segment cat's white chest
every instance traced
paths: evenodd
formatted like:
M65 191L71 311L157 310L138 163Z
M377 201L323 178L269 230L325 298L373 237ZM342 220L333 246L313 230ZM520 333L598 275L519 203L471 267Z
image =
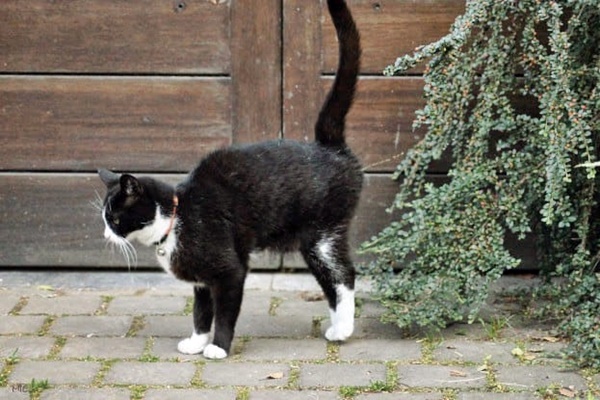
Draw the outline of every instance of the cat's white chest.
M162 268L169 274L173 275L171 265L171 261L176 248L177 239L175 234L173 231L167 238L165 242L156 246L156 256L159 263Z

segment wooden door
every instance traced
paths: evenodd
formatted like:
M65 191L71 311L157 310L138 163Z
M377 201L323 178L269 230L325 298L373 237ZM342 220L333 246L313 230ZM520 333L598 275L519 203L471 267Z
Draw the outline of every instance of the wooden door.
M154 175L176 182L207 152L227 145L281 137L311 141L315 116L337 64L337 45L333 28L321 0L127 0L2 0L0 8L0 267L123 267L123 258L106 250L100 213L91 204L105 190L94 172L99 167ZM463 0L381 0L352 0L350 4L363 38L363 62L358 97L348 121L348 140L367 168L366 184L352 239L354 246L380 229L389 218L384 211L393 197L396 185L388 178L399 156L422 135L410 129L414 110L421 105L422 81L419 70L401 78L383 78L380 71L400 54L442 36L465 6ZM152 251L139 250L138 267L156 267ZM280 261L271 259L261 266L280 267Z

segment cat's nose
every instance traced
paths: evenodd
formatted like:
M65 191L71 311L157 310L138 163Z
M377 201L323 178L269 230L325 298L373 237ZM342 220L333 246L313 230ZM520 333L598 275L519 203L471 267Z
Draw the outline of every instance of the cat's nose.
M110 231L108 227L105 227L104 234L104 236L107 240L110 236Z

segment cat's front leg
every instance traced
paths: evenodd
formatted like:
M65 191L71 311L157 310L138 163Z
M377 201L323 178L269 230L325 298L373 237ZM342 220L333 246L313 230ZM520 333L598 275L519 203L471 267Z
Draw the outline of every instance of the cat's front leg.
M194 329L190 338L186 338L178 343L178 351L185 354L197 354L202 353L206 349L210 342L210 333L213 317L213 303L211 293L207 287L196 285L194 288L194 298L193 319Z
M243 294L244 277L227 277L227 282L214 287L212 292L215 305L215 332L213 342L205 348L203 354L206 358L213 359L221 359L227 357L230 351L231 345L234 335L235 327L241 306Z

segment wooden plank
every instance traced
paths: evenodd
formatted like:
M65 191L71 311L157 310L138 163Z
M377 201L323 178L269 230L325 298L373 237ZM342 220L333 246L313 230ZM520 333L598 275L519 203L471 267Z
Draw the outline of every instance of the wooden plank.
M391 179L391 175L387 174L365 174L360 202L355 215L352 225L350 240L352 247L357 248L363 243L378 233L392 221L393 216L386 211L392 204L398 189L398 183Z
M346 129L347 141L352 149L359 157L364 167L369 171L392 171L407 151L423 137L424 130L413 131L412 125L415 115L415 111L425 104L422 97L423 85L423 78L386 78L364 77L359 80L355 104L348 115ZM332 78L324 78L321 83L325 87L329 87L332 83Z
M284 20L283 29L283 59L284 63L283 86L283 134L285 138L306 141L312 141L314 136L314 127L317 115L323 99L323 88L319 81L321 68L321 14L325 4L317 1L295 0L288 0L283 2L283 16Z
M232 72L233 140L237 143L245 143L278 138L281 134L281 5L280 1L244 0L233 2L231 13L231 34Z
M409 149L422 140L427 131L426 126L415 130L413 126L416 111L423 108L426 103L423 95L424 79L420 77L397 77L389 78L371 76L359 78L355 104L347 117L346 133L350 147L360 158L366 170L370 172L392 172ZM510 99L518 112L534 115L538 112L537 103L530 97L514 96ZM452 164L451 153L448 149L440 159L431 163L428 173L446 173ZM334 78L326 76L321 78L323 92L332 84Z
M422 139L426 131L423 127L415 131L412 126L416 111L424 106L423 90L424 80L419 77L395 77L391 78L362 76L359 80L357 88L356 100L347 118L346 133L347 141L352 150L358 155L366 171L373 172L391 172L405 155L407 151ZM435 173L448 171L449 159L444 159L431 165L430 172ZM322 96L334 81L332 77L325 76L321 78ZM311 136L306 135L306 140L313 140Z
M104 226L99 211L91 204L106 192L96 174L26 174L2 173L0 177L0 243L4 244L0 250L0 266L7 267L23 266L34 267L127 267L121 254L107 246L103 237ZM356 246L383 228L390 218L383 210L391 204L397 184L389 179L389 175L368 175L365 182L365 188L353 229L351 243ZM138 250L138 267L158 267L152 249L136 246ZM279 260L271 255L265 255L252 263L253 267L260 269L279 267ZM172 183L180 182L186 175L155 175Z
M412 52L417 46L431 43L439 39L447 34L456 17L464 12L465 6L465 0L433 0L425 1L403 0L351 0L350 6L360 32L363 51L361 70L363 74L380 74L386 66L393 63L397 57ZM337 67L338 53L337 42L334 29L327 13L323 13L322 31L323 39L323 71L327 73L333 73ZM423 70L422 65L418 70Z
M0 4L0 72L58 72L113 73L226 74L230 70L229 31L229 1L222 4L204 0L138 1L106 0L80 0L58 1L36 0L2 0Z
M106 189L95 174L19 174L5 173L0 175L0 244L0 267L126 267L123 256L107 246L103 237L104 226L99 212L92 204ZM400 215L397 211L393 216L385 211L392 203L399 184L392 180L389 174L366 174L361 201L351 228L350 243L354 249L377 233ZM523 267L531 268L536 266L533 240L517 241L509 237L508 242L514 254L524 259ZM136 245L138 252L138 267L159 268L152 249ZM279 267L279 258L270 254L264 254L253 262L253 269L270 269ZM174 183L181 181L185 175L157 175L162 179ZM302 267L303 263L292 257L286 259L285 267ZM356 262L365 262L369 257L355 256ZM445 178L432 178L442 182Z
M202 154L231 143L230 102L230 80L226 78L96 77L46 77L0 76L0 170L60 170L83 171L96 170L99 166L120 170L149 171L187 171L195 165Z
M0 174L0 210L3 223L0 226L0 243L4 244L0 250L0 266L17 266L86 267L123 266L123 259L120 254L112 253L105 244L103 236L103 224L99 211L91 205L98 193L104 193L103 185L95 175L53 174ZM152 252L140 250L138 266L151 265Z
M363 77L359 79L355 102L347 118L346 132L347 140L351 148L359 157L366 170L372 172L391 172L410 148L422 139L426 129L413 130L412 125L416 111L424 106L423 91L424 80L419 77L398 77L394 78L372 77ZM305 109L303 127L297 124L290 135L287 128L285 137L303 141L312 141L315 114L308 118L311 111L301 107L303 103L288 99L285 106L299 109L294 112L300 116ZM325 76L320 79L320 90L316 91L320 97L318 101L319 107L325 94L333 82L333 78ZM447 171L447 161L433 166L432 171ZM303 93L302 98L307 99L308 95ZM286 128L288 123L286 113Z

